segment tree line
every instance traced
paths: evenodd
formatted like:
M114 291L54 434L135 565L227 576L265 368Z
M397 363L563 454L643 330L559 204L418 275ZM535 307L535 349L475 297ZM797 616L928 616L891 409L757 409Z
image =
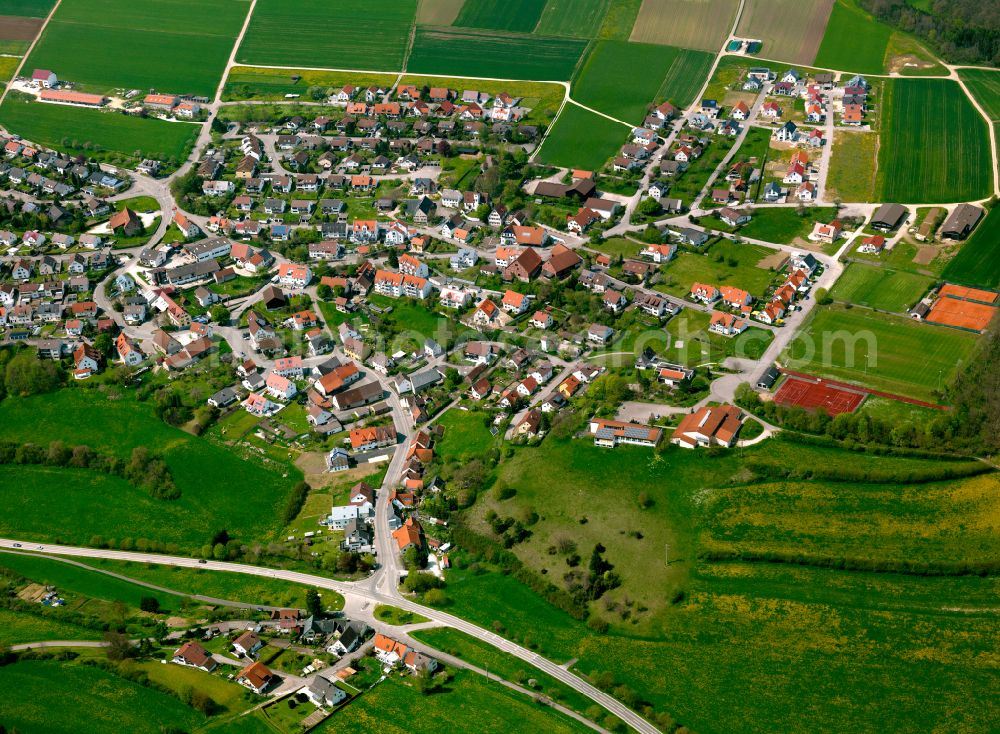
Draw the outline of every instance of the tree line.
M0 441L0 464L19 465L38 465L86 469L123 478L137 488L146 491L153 499L173 500L181 497L181 492L174 482L170 469L164 460L145 447L137 447L132 450L130 457L126 459L97 451L86 445L68 446L61 441L55 440L46 445Z
M925 9L918 8L906 0L860 0L861 6L870 12L879 20L925 40L947 60L954 63L963 63L997 65L1000 61L1000 4L978 0L931 0Z

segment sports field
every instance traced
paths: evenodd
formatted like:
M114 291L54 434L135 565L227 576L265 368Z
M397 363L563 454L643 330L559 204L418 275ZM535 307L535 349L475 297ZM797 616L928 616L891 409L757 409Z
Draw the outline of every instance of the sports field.
M572 97L581 103L622 120L640 125L651 103L663 97L671 99L679 106L686 106L704 82L712 61L711 56L707 53L662 46L618 41L599 41L587 59L573 85ZM622 85L621 69L642 69L644 73L634 75L629 84Z
M991 288L1000 287L1000 207L994 206L943 271L943 277L948 281Z
M874 389L930 402L938 402L935 391L945 386L962 363L969 358L976 342L976 337L968 333L921 324L905 317L893 316L864 309L832 306L817 308L804 329L784 352L783 359L790 368L815 375L828 377Z
M997 306L950 297L942 297L937 300L925 318L927 322L975 331L984 331L997 314Z
M533 31L538 23L546 4L546 0L465 0L460 12L453 23L454 26L513 31L529 33Z
M166 161L181 161L186 157L198 134L199 125L187 123L174 123L153 119L145 119L109 112L104 112L76 107L25 101L24 96L10 94L0 109L0 121L11 131L42 145L70 153L96 154L102 151L114 152L130 157L138 152L137 158L150 157Z
M835 300L901 314L917 303L934 282L930 277L855 262L849 264L829 294Z
M536 29L537 34L586 38L596 37L601 28L610 0L548 0Z
M716 52L729 34L739 4L739 0L643 0L641 7L630 36L631 41L670 45Z
M993 121L1000 121L1000 70L970 69L962 69L958 72L960 77L975 98Z
M831 416L855 411L865 399L865 393L845 389L818 379L813 380L789 375L785 379L774 396L774 402L780 405L801 407L808 410L823 409Z
M877 184L883 201L906 203L971 201L986 197L991 193L992 162L987 125L955 81L943 79L894 79L885 81L882 104L883 116L878 161Z
M237 54L238 62L255 64L391 71L401 70L416 12L417 0L339 0L335 4L322 0L300 0L290 3L280 0L258 0L250 25Z
M440 74L548 81L569 80L586 45L585 40L543 37L485 30L446 28L418 28L406 70L412 73Z
M74 82L86 89L102 92L117 88L147 90L212 97L249 7L243 0L163 0L153 3L137 3L130 0L63 0L28 60L27 67L55 69L60 79Z
M886 51L892 31L889 27L880 23L850 0L837 0L832 9L823 39L813 63L817 66L854 73L876 74L884 72Z
M538 153L538 160L552 165L593 170L599 170L614 155L625 141L629 131L625 126L572 104L567 104L551 129Z
M814 62L835 0L749 0L744 7L737 33L741 37L761 40L763 44L762 54L768 58L784 60L794 63L808 65Z

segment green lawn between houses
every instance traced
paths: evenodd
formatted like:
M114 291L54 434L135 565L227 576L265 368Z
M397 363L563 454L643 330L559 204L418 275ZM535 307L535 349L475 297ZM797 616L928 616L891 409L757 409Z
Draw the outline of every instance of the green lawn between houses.
M434 423L444 429L445 433L435 446L435 452L440 458L442 462L463 461L481 457L498 442L491 434L484 421L490 417L488 413L472 410L450 409Z
M170 427L155 417L152 404L136 402L128 392L114 400L95 390L67 389L28 398L9 397L0 404L0 440L22 441L28 436L39 444L59 439L71 446L81 444L127 458L134 446L147 446L164 456L183 495L175 501L156 500L121 479L84 470L42 466L0 467L0 531L22 537L87 544L94 535L121 540L124 536L171 543L184 550L198 549L224 527L237 540L276 541L277 517L289 490L303 475L293 466L249 455L242 458L230 449ZM29 495L20 490L26 483L34 488Z
M762 245L736 244L727 239L721 239L708 247L704 253L680 252L664 267L664 281L656 285L656 289L674 296L685 297L690 293L692 284L696 282L739 287L760 298L776 276L773 271L757 266L774 251Z
M486 536L485 511L519 517L533 510L541 515L529 539L512 550L530 566L559 586L570 568L558 547L568 538L585 560L597 541L625 583L590 608L593 614L612 623L610 634L598 634L546 603L511 576L499 574L484 558L453 554L454 570L448 572L448 610L509 636L559 662L579 659L572 669L586 675L610 674L614 685L627 685L657 709L699 732L816 732L848 728L863 715L874 730L916 732L928 726L974 731L996 716L996 702L967 696L969 681L991 688L1000 678L986 651L992 649L994 618L985 610L1000 587L997 577L929 577L840 571L802 565L705 561L703 550L734 547L761 553L789 548L810 558L855 556L883 562L988 559L997 551L997 474L917 486L897 482L875 485L837 484L821 481L751 482L746 461L763 460L776 467L835 467L839 464L902 475L939 466L935 461L880 457L771 441L757 448L714 456L671 448L659 455L635 446L603 451L585 439L560 441L549 437L540 447L520 449L498 469L499 480L518 491L512 500L498 501L490 492L466 517ZM965 615L941 610L947 605L971 608ZM636 498L647 492L652 503L644 510Z
M573 104L567 103L543 143L537 155L541 162L558 166L591 170L600 170L617 152L626 139L628 127Z
M817 307L803 329L782 356L786 365L799 371L842 380L870 388L930 402L937 402L936 391L946 385L958 369L971 356L977 336L959 330L919 323L908 318L841 306Z

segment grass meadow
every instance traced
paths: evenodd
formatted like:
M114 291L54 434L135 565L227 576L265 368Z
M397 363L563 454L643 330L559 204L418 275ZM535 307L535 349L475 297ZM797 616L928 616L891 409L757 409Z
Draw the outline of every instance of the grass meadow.
M0 646L58 640L99 640L103 633L64 622L50 616L38 616L16 612L5 608L0 608Z
M949 281L991 288L1000 287L1000 208L994 206L981 221L974 232L962 246L957 255L948 263L943 272L943 277Z
M23 96L10 94L0 108L0 120L7 129L41 145L72 154L94 154L104 151L138 159L150 157L162 160L183 160L193 145L199 131L199 125L184 123L173 123L69 106L25 101Z
M860 132L835 130L832 152L827 180L828 195L846 202L872 202L876 200L877 153L879 144L878 132Z
M663 44L716 52L728 36L739 4L738 0L643 0L629 39L636 42Z
M588 727L550 708L537 705L529 698L495 683L489 683L483 676L463 670L453 670L451 679L443 690L431 696L423 696L411 685L396 677L390 677L365 693L363 700L343 708L314 731L320 734L330 734L334 732L375 732L379 734L434 734L444 731L473 731L485 734L504 734L515 731L542 731L553 734L564 734L590 732Z
M435 447L435 452L443 462L470 460L474 458L481 458L498 440L492 436L484 421L491 415L480 411L451 409L434 423L445 430L443 438L438 441Z
M642 0L610 0L603 22L598 33L598 38L603 39L628 40L630 36L642 4Z
M419 74L438 74L547 81L570 80L586 44L582 39L552 38L506 32L494 32L487 30L448 28L422 28L417 30L407 67L408 72Z
M901 314L914 305L927 291L934 282L933 278L912 273L858 263L850 263L829 294L834 300Z
M885 68L885 56L892 30L880 23L850 0L835 0L824 35L813 63L820 67L865 74L881 74Z
M675 259L666 265L663 283L658 289L675 296L687 296L693 282L711 283L717 286L728 285L742 288L759 298L774 279L776 275L767 269L758 267L759 263L774 252L765 246L746 244L737 245L725 238L711 245L705 253L679 252Z
M159 586L190 594L210 597L251 604L305 608L305 594L309 587L279 580L243 574L176 567L164 565L102 559L89 559L85 562L91 566ZM321 590L325 606L332 609L340 609L343 605L343 598L335 591Z
M540 19L547 0L466 0L453 24L460 27L480 28L528 33L534 30Z
M150 90L212 97L249 7L248 3L237 0L163 0L159 2L138 4L124 0L63 0L28 60L29 67L55 69L60 77L101 93L116 88ZM113 49L128 49L127 64Z
M0 467L0 526L3 532L33 538L87 544L93 535L120 540L126 536L172 543L183 549L199 548L224 527L238 540L277 540L277 513L282 509L288 492L301 475L293 466L254 456L240 456L233 450L190 435L162 423L153 413L153 407L125 396L113 401L95 391L65 389L56 393L25 398L9 397L0 404L0 439L19 441L29 435L39 443L62 439L68 446L82 444L127 458L134 446L147 446L163 455L183 496L173 501L156 500L119 478L85 470L42 466ZM29 495L20 490L26 482L34 488Z
M177 610L182 602L182 597L156 591L101 573L55 559L40 556L0 553L0 566L38 583L55 586L62 591L68 591L92 598L108 601L120 601L139 609L142 597L153 596L160 602L161 609Z
M804 65L812 64L815 58L835 0L750 0L744 7L737 32L740 37L759 39L763 42L763 56Z
M940 79L895 79L886 83L883 104L885 110L879 152L877 181L882 200L897 202L944 202L976 200L989 195L992 171L987 125L955 81ZM925 114L927 109L935 109L935 115Z
M609 0L548 0L545 6L535 31L543 35L595 38L600 30L608 9Z
M567 104L551 128L538 153L539 160L552 165L593 170L601 169L625 141L628 131L627 127L573 104Z
M830 222L836 217L836 207L808 207L801 216L796 208L784 207L756 208L752 220L739 230L740 235L769 242L784 244L792 244L795 240L805 238L811 231L815 221Z
M20 62L20 58L11 56L0 57L0 83L5 83L11 79L17 67Z
M970 358L977 338L967 332L915 322L912 319L839 306L817 308L801 333L790 345L783 358L792 369L934 403L938 401L935 391L945 386L964 361Z
M560 663L578 658L572 669L587 676L610 673L615 683L629 686L658 711L699 732L814 732L850 729L862 716L871 730L913 732L936 728L971 732L988 726L997 713L995 700L967 696L968 685L994 687L1000 677L992 660L994 619L988 611L1000 586L996 577L927 577L854 572L785 564L704 561L700 553L723 542L799 551L883 559L967 559L996 557L996 475L925 485L752 481L743 459L763 459L777 466L851 466L905 472L935 467L935 461L870 456L779 441L714 457L670 447L658 455L635 446L602 451L585 440L548 439L537 448L519 450L499 467L499 479L518 492L512 500L481 499L472 512L477 523L490 508L505 516L537 511L541 517L528 541L513 548L526 564L557 583L569 569L561 553L546 550L569 538L584 558L598 541L625 583L592 606L592 614L612 623L608 634L600 634L546 603L511 576L496 573L484 559L456 557L448 578L449 610L514 638ZM644 510L637 499L641 491L650 495Z
M204 721L205 717L186 706L173 696L143 686L97 668L70 663L49 661L27 661L0 667L0 686L18 694L7 698L4 708L4 725L26 734L113 734L124 731L139 733L159 734L167 724L189 731Z
M417 7L417 0L342 0L332 4L323 0L300 0L293 4L278 0L258 0L253 17L237 54L237 61L244 63L284 66L297 66L371 70L376 71L401 71Z

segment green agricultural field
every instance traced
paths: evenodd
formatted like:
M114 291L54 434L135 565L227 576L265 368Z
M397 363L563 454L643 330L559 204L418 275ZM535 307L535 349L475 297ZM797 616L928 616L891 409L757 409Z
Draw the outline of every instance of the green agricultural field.
M998 484L995 474L968 479L916 486L872 484L852 484L849 492L838 482L780 482L713 490L705 499L703 510L704 530L698 542L708 552L751 552L786 554L809 554L820 548L823 555L849 558L857 549L858 537L880 537L876 557L890 563L930 560L942 563L987 563L1000 552L1000 535L996 532L1000 515L1000 498L994 492ZM955 534L955 527L964 527L964 532Z
M87 545L93 535L121 539L126 536L172 543L186 549L198 549L223 528L240 540L276 541L278 529L276 516L285 503L287 492L303 475L292 466L252 455L240 456L237 451L195 438L156 419L151 404L137 402L128 394L114 401L92 390L65 389L58 392L26 398L9 397L0 404L0 440L22 441L29 434L37 443L60 439L69 445L83 444L127 458L134 446L147 446L163 455L183 496L173 501L156 500L117 477L84 470L42 466L0 466L0 528L4 533ZM19 491L26 482L34 488L30 495ZM219 519L219 508L226 508L224 522ZM78 421L79 415L88 415L88 421Z
M879 74L884 72L886 51L892 31L889 27L880 23L850 0L837 0L832 9L823 39L813 63L817 66L854 73Z
M466 411L453 408L443 415L435 424L445 429L444 437L435 444L435 452L443 462L462 461L483 457L489 449L496 445L497 441L491 434L485 422L492 417L489 413L478 411Z
M763 55L769 58L779 59L798 64L810 64L814 61L835 0L750 0L745 6L741 15L737 35L746 38L760 39L763 43Z
M465 0L461 10L453 25L463 27L491 29L529 33L533 31L538 23L546 4L546 0Z
M939 401L936 392L946 385L958 369L971 355L976 342L974 335L956 330L919 323L907 318L872 312L866 309L849 309L839 306L817 308L803 331L785 352L784 359L789 367L806 373L838 379L883 391L931 402Z
M448 28L418 28L407 66L408 71L414 73L472 76L491 78L554 81L570 79L586 45L585 41L565 38L551 38L505 32L497 33L483 30Z
M681 108L685 108L693 102L706 81L713 62L713 55L704 52L682 49L669 68L656 95L656 100L666 99Z
M642 0L611 0L598 34L599 39L629 40L636 18L641 8Z
M0 567L9 569L19 575L36 582L55 586L62 591L68 591L96 599L108 601L121 601L135 608L139 608L143 597L154 596L160 603L161 608L175 610L183 601L181 597L157 591L55 559L38 556L0 553Z
M249 28L237 54L238 62L254 64L396 71L401 71L416 12L417 0L341 0L334 4L321 0L300 0L292 5L282 0L258 0ZM350 42L342 42L338 35L349 33Z
M103 635L99 632L64 622L50 615L42 616L17 612L4 608L0 608L0 646L57 640L98 640Z
M596 110L636 125L641 124L665 77L674 62L683 52L679 49L669 49L654 45L614 41L600 41L594 47L573 83L572 94L573 99ZM644 73L636 75L632 83L622 86L621 69L642 69Z
M609 0L548 0L536 29L537 33L544 35L592 38L597 35L602 25L608 8Z
M625 126L572 104L567 104L549 132L538 153L539 160L552 165L593 170L600 170L618 151L630 130Z
M129 578L185 593L245 603L272 606L305 607L305 594L309 587L284 581L251 575L194 569L163 565L101 559L87 559L86 563L91 566L125 576ZM343 605L343 599L338 593L328 590L321 590L325 606L331 609L340 609Z
M0 0L0 16L15 16L41 18L45 18L55 3L55 0Z
M72 154L97 155L103 152L114 153L137 160L150 157L166 161L180 161L186 158L199 132L199 125L184 123L174 123L68 106L24 101L23 96L10 93L0 109L0 120L7 129L39 144Z
M933 283L934 279L926 276L858 263L851 263L838 280L830 294L835 300L901 314L917 303Z
M483 734L507 734L514 731L530 731L562 734L592 732L590 728L550 708L537 705L528 697L487 681L480 675L462 670L452 670L453 678L441 693L424 697L410 685L395 677L390 677L364 694L364 702L344 707L315 730L319 734L332 734L336 732L376 732L380 734L437 734L443 731L474 731Z
M878 132L860 132L835 130L829 171L827 179L827 191L829 197L838 198L844 202L872 202L876 200L877 155L879 140Z
M186 706L173 696L132 682L98 668L76 664L45 661L28 661L0 667L0 686L19 693L4 703L4 724L26 734L116 734L120 732L159 734L165 726L182 727L188 731L205 721L205 717Z
M638 42L663 44L710 51L714 54L728 36L733 23L736 11L740 4L738 0L643 0L629 39Z
M814 222L828 223L836 217L837 211L835 207L808 207L800 214L796 208L786 207L772 207L755 209L752 220L738 231L741 236L781 244L790 244L803 239L811 232Z
M981 69L962 69L958 72L960 77L969 89L973 96L985 110L987 115L994 121L1000 121L1000 71Z
M118 88L148 90L213 97L235 40L249 8L247 3L234 0L168 0L141 4L123 0L104 0L97 8L91 0L63 0L28 60L28 67L56 69L59 77L99 92ZM128 63L123 63L120 55L109 50L128 48Z
M310 87L319 87L325 90L332 87L337 88L349 84L362 88L374 85L389 87L395 83L396 75L373 73L362 74L342 72L320 71L304 69L293 70L236 66L231 70L223 90L222 99L226 101L255 99L280 100L289 94L298 94L308 101L308 91ZM292 79L292 75L300 77L297 82Z
M990 288L1000 287L1000 207L994 206L943 271L943 278L948 281Z
M775 273L757 265L773 254L773 250L763 246L747 244L738 245L725 238L710 246L705 253L679 252L673 261L666 265L664 279L656 288L673 296L683 297L689 293L692 283L698 282L739 287L760 298L775 277Z
M879 148L877 181L882 200L896 202L952 202L976 200L988 196L991 190L992 162L987 125L955 81L942 79L893 79L884 85L882 134ZM934 109L934 115L925 114L927 109Z

